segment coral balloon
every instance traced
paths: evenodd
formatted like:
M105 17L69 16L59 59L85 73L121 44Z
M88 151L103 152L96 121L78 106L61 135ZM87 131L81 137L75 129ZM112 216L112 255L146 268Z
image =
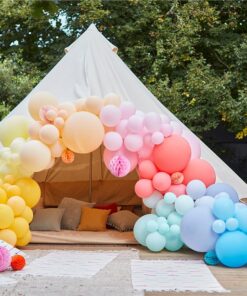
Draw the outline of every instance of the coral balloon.
M57 128L53 125L49 124L47 124L42 127L41 128L39 132L39 136L41 141L48 145L51 145L55 143L59 138L59 132Z
M105 134L104 141L104 145L108 150L112 151L116 151L120 149L121 149L123 143L123 139L122 139L121 135L116 132L109 132Z
M0 204L0 229L4 229L7 228L13 223L14 219L14 214L12 210L9 206L4 204Z
M13 210L14 216L20 216L24 210L26 206L26 204L24 200L24 199L19 196L13 196L9 198L7 202L7 205Z
M36 140L31 140L23 145L23 147L20 153L20 158L22 166L29 171L38 172L43 170L47 167L51 160L51 153L49 148L41 142Z
M196 179L202 181L206 186L207 187L210 185L214 184L216 179L216 175L213 167L206 160L198 159L194 159L189 162L189 163L183 172L184 178L184 179L183 183L186 185L191 181Z
M131 151L132 152L137 152L142 148L143 144L143 140L141 136L136 134L129 134L125 137L124 142L124 144L127 150Z
M65 123L62 135L64 144L72 151L78 153L89 153L95 150L102 144L104 135L104 128L102 124L97 116L91 113L87 112L78 112L73 114L69 117Z
M140 162L138 167L138 171L140 178L145 179L153 179L154 175L157 173L157 169L153 163L152 161L148 160L144 160Z
M69 149L65 149L62 154L62 161L66 164L68 164L73 163L73 162L75 158L75 154L71 151Z
M16 246L18 247L22 247L27 245L31 242L32 236L32 235L30 231L27 231L27 232L23 237L19 238L17 238L17 241Z
M163 172L158 172L153 178L153 179L152 183L154 188L162 192L166 191L171 185L171 179L169 175Z
M14 246L16 245L17 237L14 231L13 231L9 229L3 229L5 230L0 230L0 240L2 240L11 245Z
M20 137L26 140L29 136L29 126L31 122L27 117L16 115L17 116L12 116L5 119L0 123L0 142L5 146L10 146L10 145L14 139Z
M16 184L21 190L21 195L22 197L25 201L27 206L28 206L31 208L33 208L39 201L41 195L41 191L39 186L37 182L34 180L30 178L24 178L17 180Z
M114 105L118 107L120 106L121 102L121 97L114 93L107 93L109 94L105 95L104 99L104 103L105 107L107 105Z
M104 104L104 101L99 97L95 96L91 96L87 98L85 102L85 106L87 111L96 114L94 115L99 115L100 113L100 111Z
M31 208L27 206L26 206L24 210L21 214L20 217L24 218L28 223L32 223L31 222L33 219L33 212Z
M152 181L147 179L140 179L135 185L135 193L141 198L146 198L150 196L153 192L154 190L152 183Z
M121 118L121 113L118 107L117 107L113 105L107 105L101 109L100 115L100 119L103 124L108 127L113 127L117 126L120 122Z
M35 120L39 120L39 112L42 107L46 105L57 107L58 103L57 98L48 92L42 91L40 92L38 92L31 96L28 103L28 109L30 114Z
M17 237L17 239L24 237L29 230L29 225L25 219L21 217L17 217L15 218L13 223L10 227L10 229L14 231Z
M190 159L191 155L191 150L189 145L187 141L180 136L176 135L172 135L164 140L164 142L158 146L155 146L153 152L155 165L162 171L166 172L170 174L181 171L186 167Z

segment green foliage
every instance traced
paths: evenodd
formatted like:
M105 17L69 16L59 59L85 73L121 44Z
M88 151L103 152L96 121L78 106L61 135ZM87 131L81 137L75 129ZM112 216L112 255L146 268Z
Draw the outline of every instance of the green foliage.
M221 124L231 131L242 133L242 138L246 135L247 119L247 8L245 0L231 0L225 1L207 0L189 1L141 0L127 0L123 1L105 0L58 1L0 0L0 26L1 30L0 41L0 53L2 62L0 66L5 74L0 77L1 90L0 95L3 102L11 108L20 101L36 82L50 70L63 55L63 49L67 46L87 28L93 21L106 37L119 48L119 54L134 72L158 98L163 104L173 112L187 125L199 135L216 127ZM16 64L16 56L20 58Z

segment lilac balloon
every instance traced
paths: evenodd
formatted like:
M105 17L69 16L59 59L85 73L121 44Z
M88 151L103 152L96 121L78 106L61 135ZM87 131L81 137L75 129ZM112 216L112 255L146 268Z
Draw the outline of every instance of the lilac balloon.
M104 145L108 150L112 151L116 151L122 148L123 140L120 134L116 132L109 132L105 134L104 139Z
M182 125L175 121L171 121L170 124L173 129L173 134L180 135L181 135L183 130Z
M171 125L166 123L164 124L162 124L161 127L161 131L165 137L169 137L173 132L173 129Z
M136 110L135 105L133 103L129 102L122 102L120 106L121 116L122 119L127 119L134 114L135 114Z
M107 105L102 108L100 114L100 119L103 124L108 127L114 127L119 124L121 117L121 113L119 108L113 105Z
M164 140L164 136L161 132L157 131L153 133L151 139L151 140L154 145L158 145L162 143Z
M205 195L206 191L206 187L204 183L200 180L192 180L187 184L186 191L189 196L190 196L195 200L199 198L200 198Z
M195 206L205 206L210 208L211 210L213 207L213 206L215 199L213 197L209 196L204 196L200 198L195 201Z
M191 249L198 252L207 252L214 249L216 242L218 238L218 235L212 231L212 225L215 219L211 212L211 209L207 207L200 207L200 206L190 210L183 218L181 224L181 238L184 243Z
M129 132L136 133L141 133L141 132L143 128L143 118L137 115L132 115L128 120L128 122L127 127Z
M124 144L127 150L131 151L132 152L138 152L143 146L143 140L141 136L139 135L133 134L129 134L125 137L124 142Z
M161 123L161 119L159 115L154 112L149 112L151 113L147 113L144 119L144 124L148 131L153 132L158 131L160 129Z
M185 138L190 145L191 149L191 159L193 159L200 158L201 154L201 145L199 140L195 135L190 132L186 130L184 130L182 134L182 137Z
M210 196L214 197L218 194L222 192L226 192L230 197L234 203L235 203L239 202L239 199L238 194L234 188L228 184L224 183L215 183L207 188L207 190L206 194Z
M127 124L128 126L128 120L124 119L123 121L122 119L116 127L116 132L117 132L124 138L128 133Z

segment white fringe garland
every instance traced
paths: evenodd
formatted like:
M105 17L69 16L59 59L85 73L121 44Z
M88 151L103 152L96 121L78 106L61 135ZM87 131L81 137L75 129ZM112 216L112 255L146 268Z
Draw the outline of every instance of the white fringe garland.
M202 291L207 292L219 292L224 293L229 291L225 290L218 282L204 262L200 260L131 260L132 283L135 290L158 291L172 291L183 292L187 291L194 292Z

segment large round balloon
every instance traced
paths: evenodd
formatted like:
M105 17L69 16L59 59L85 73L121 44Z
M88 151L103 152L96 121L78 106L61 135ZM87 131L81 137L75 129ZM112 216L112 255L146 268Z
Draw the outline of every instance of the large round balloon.
M27 206L32 208L33 207L37 204L39 200L41 195L41 191L39 186L37 182L34 180L30 178L23 178L18 180L17 180L16 184L21 190L21 196L25 201Z
M207 190L206 194L210 196L214 197L218 194L222 192L224 192L228 193L228 194L234 203L239 202L239 199L238 194L234 188L230 185L225 183L217 183L208 187Z
M23 218L21 217L17 217L15 218L13 223L10 227L10 229L14 231L17 237L17 239L25 236L29 229L29 225L27 221Z
M73 114L69 117L65 123L63 131L63 141L66 147L67 147L74 152L79 153L89 153L97 149L102 143L104 135L104 128L102 124L97 116L88 112L78 112Z
M192 209L187 213L185 215L182 220L181 227L181 238L184 243L191 249L197 252L206 252L214 249L216 242L218 238L218 235L212 231L212 225L215 219L211 212L211 209L207 207L197 207Z
M57 107L58 103L58 102L55 96L48 92L42 91L34 94L30 97L28 104L28 109L30 114L35 120L39 120L40 119L39 114L40 108L47 105Z
M22 165L26 170L34 172L38 172L44 170L49 164L51 160L51 152L49 148L41 142L37 140L31 140L24 144L22 149L20 153L20 158Z
M154 156L154 162L157 167L162 171L170 174L184 170L188 163L190 159L191 155L191 151L189 143L185 139L177 135L173 135L165 139L163 143L155 147L153 152Z
M31 122L27 117L21 116L15 115L17 116L12 116L5 119L1 122L0 127L0 142L5 146L10 146L11 142L16 138L20 137L21 138L27 139L29 136L29 126Z
M217 241L215 248L216 253L217 257L221 263L229 267L239 267L243 266L247 264L247 235L244 233L240 231L235 231L231 232L226 232L222 235L221 235Z
M201 180L206 186L207 187L214 183L216 179L216 175L213 167L206 160L200 159L194 159L189 162L189 163L183 172L184 178L183 184L187 185L190 181L195 180Z
M147 230L147 223L152 220L156 220L157 218L157 216L153 214L147 214L138 219L134 226L133 233L134 231L134 236L135 238L141 245L146 246L146 238L149 233Z

